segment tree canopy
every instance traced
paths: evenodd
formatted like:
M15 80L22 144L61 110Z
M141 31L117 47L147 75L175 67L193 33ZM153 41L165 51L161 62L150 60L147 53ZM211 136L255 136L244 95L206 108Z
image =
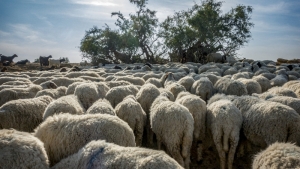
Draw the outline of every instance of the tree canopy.
M221 9L223 3L215 0L203 0L199 4L195 3L191 9L175 12L173 16L169 16L160 24L156 15L156 11L148 9L146 6L148 0L128 0L138 8L134 13L129 15L128 19L124 17L121 12L111 12L112 16L118 16L115 24L118 29L113 30L107 25L102 29L94 27L87 31L84 37L81 41L80 49L84 58L90 59L93 63L106 63L110 62L117 63L121 62L126 63L140 62L145 61L155 63L160 59L164 57L170 57L171 61L180 61L184 56L188 61L199 62L207 54L213 52L220 52L224 55L236 55L236 52L250 40L251 34L250 30L254 25L251 21L251 15L253 8L250 6L238 5L225 13Z

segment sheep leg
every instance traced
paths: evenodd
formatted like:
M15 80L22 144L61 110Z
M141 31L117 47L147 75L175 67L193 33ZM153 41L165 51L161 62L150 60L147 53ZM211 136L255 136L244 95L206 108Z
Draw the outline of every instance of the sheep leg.
M226 163L226 155L222 145L222 136L220 135L216 135L218 136L213 136L214 142L219 155L220 161L220 167L221 169L225 169ZM221 131L218 133L222 133Z
M170 155L183 167L184 167L184 162L179 149L175 149L175 151L173 147L172 149L168 147L167 148L169 153L170 151Z
M136 122L136 124L137 124L135 128L136 134L135 132L136 138L136 145L138 146L142 146L142 142L143 130L144 129L142 125L140 123Z
M239 137L239 130L235 130L237 131L232 131L231 134L230 143L230 147L228 155L228 169L232 169L233 165L234 156L236 151L237 145L238 147Z
M157 135L157 144L158 150L161 150L161 140L160 136Z
M197 143L197 161L198 161L202 160L203 156L202 158L203 144L201 143Z
M147 134L148 138L147 136L148 140L148 144L150 144L148 146L152 147L153 145L153 133L150 127L150 125L148 125L147 130Z

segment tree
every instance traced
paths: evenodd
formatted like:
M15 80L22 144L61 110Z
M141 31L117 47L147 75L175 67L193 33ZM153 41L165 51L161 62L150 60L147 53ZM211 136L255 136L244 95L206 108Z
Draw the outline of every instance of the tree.
M147 1L149 0L128 0L132 3L136 5L137 9L138 10L134 13L136 14L131 14L129 15L130 19L127 19L122 16L124 15L119 12L114 12L113 11L112 16L117 15L118 17L116 24L120 29L123 34L125 35L129 34L136 38L137 42L138 42L138 46L141 52L139 56L145 55L147 61L152 63L156 62L156 57L159 57L163 55L166 51L161 49L160 47L162 46L159 40L157 39L160 37L156 36L156 29L158 26L158 20L156 16L156 11L151 10L147 8L146 7Z
M190 61L197 59L201 60L207 53L220 51L225 55L236 55L236 51L242 46L249 41L251 35L250 28L254 26L254 24L250 22L251 18L250 15L252 12L252 7L250 6L237 5L228 12L223 14L221 10L222 2L218 2L214 0L202 0L201 5L195 4L190 10L177 12L173 16L169 17L160 25L163 30L158 34L165 39L165 44L169 49L170 53L180 58L186 55Z

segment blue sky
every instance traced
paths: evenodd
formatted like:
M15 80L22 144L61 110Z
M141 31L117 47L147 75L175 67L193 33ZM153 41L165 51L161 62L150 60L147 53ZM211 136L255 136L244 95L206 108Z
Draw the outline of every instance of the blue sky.
M79 48L80 42L86 31L96 25L100 28L106 24L113 28L116 17L111 17L111 12L119 11L126 16L130 13L134 13L136 7L128 2L130 0L0 0L0 54L11 56L15 53L19 56L15 61L26 59L32 61L40 56L47 56L51 54L53 58L68 57L70 61L74 63L82 60ZM249 43L247 44L238 51L240 57L262 60L268 59L275 60L280 57L289 59L300 58L300 1L298 0L230 0L224 2L222 10L226 12L230 9L238 4L249 5L254 8L252 15L252 22L256 25L251 29L252 37ZM200 3L200 0L149 0L148 9L156 10L159 21L163 21L168 15L172 15L174 11L185 10L191 7L195 2Z

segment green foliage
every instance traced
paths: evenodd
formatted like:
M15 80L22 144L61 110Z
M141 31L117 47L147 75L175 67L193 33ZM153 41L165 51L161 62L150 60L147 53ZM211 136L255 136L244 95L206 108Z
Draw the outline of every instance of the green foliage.
M235 55L237 50L246 43L248 42L251 36L250 28L254 26L254 24L250 22L251 18L250 15L252 12L252 7L248 6L239 5L232 9L228 12L223 14L221 10L222 2L218 2L214 0L203 0L200 5L196 4L191 8L186 11L175 12L174 16L168 17L161 25L161 29L160 36L165 39L165 44L169 49L173 53L180 55L183 49L190 49L194 55L195 53L201 54L220 51L225 55Z
M148 0L128 0L138 8L134 13L130 14L129 18L125 18L121 12L112 12L111 15L117 17L115 24L118 28L117 30L111 30L107 24L102 30L95 26L86 32L85 36L81 41L80 50L84 59L91 60L93 64L115 62L113 63L126 62L143 62L143 60L154 63L163 62L166 55L168 52L171 61L180 61L183 56L195 62L200 61L208 53L220 51L225 55L235 55L237 50L248 42L251 37L250 29L255 25L249 21L251 20L252 7L248 6L238 5L226 13L222 13L221 9L223 2L219 2L215 0L203 0L200 5L195 3L193 7L185 11L175 12L173 16L169 16L160 24L156 16L156 11L151 10L146 7Z

